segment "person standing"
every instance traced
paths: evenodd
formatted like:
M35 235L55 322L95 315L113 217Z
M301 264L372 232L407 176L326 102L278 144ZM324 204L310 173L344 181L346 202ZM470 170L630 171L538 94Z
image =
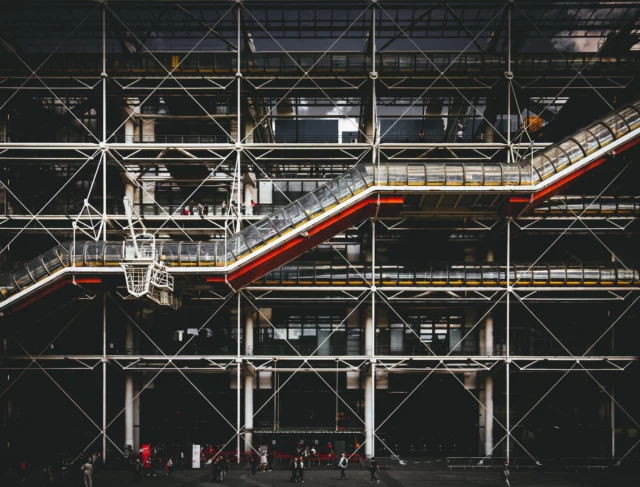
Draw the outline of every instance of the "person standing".
M292 474L290 480L290 482L297 482L298 461L298 460L297 456L292 459L291 466L291 470Z
M81 469L83 472L84 479L84 483L85 487L92 487L93 483L92 484L93 470L93 466L90 462L88 458L87 458L85 462L82 466Z
M379 466L377 462L373 456L371 460L369 468L370 474L370 483L373 483L374 479L378 484L380 480L376 477L376 473L380 472L379 471Z
M223 456L222 455L220 474L220 482L223 482L225 477L226 476L229 465L229 461L227 457Z
M310 452L310 456L309 469L313 468L312 467L313 462L316 460L317 450L316 452L315 446L312 445Z
M249 460L250 463L251 473L252 476L256 475L257 467L257 459L252 455Z
M133 465L133 482L135 483L139 483L141 479L141 474L143 466L142 462L141 462L139 457L137 457L135 462Z
M262 472L266 472L267 470L268 464L266 451L263 451L261 454L260 460L261 466L261 470Z
M340 480L346 480L347 478L346 471L348 464L348 460L346 457L345 453L344 454L343 452L340 460L338 464L339 469L340 467L341 475Z
M504 485L508 487L510 487L510 483L509 479L510 477L510 473L508 468L508 464L507 460L505 460L500 474Z
M167 462L166 465L167 472L167 476L171 476L171 474L173 470L174 465L172 457L170 457Z
M304 483L304 473L306 458L300 457L298 461L297 470L298 477L300 481L300 482Z

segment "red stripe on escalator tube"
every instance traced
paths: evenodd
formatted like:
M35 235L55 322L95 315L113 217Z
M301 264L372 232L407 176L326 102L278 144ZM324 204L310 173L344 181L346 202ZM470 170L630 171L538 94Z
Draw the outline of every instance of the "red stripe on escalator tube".
M378 202L378 196L373 196L333 216L328 220L309 230L309 237L296 237L282 246L275 248L261 257L230 274L228 281L236 289L246 285L272 270L292 260L336 234L352 225L355 221L368 216L367 211L373 213ZM380 205L401 205L404 201L403 196L380 196Z

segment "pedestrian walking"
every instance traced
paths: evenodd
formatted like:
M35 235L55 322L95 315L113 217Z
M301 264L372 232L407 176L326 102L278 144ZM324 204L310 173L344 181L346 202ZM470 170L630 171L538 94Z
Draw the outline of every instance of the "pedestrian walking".
M298 470L298 458L294 457L291 462L291 470L292 474L290 480L290 482L297 482Z
M139 457L138 457L133 465L132 471L133 473L133 482L135 483L139 483L141 479L141 473L143 468L143 464L141 461Z
M373 483L374 479L378 484L380 482L376 475L379 471L379 466L375 458L373 457L372 456L369 468L370 474L370 483Z
M508 468L508 464L507 460L505 460L500 474L504 485L508 487L510 487L510 482L509 477L510 479L510 473Z
M338 464L339 469L340 467L341 475L340 480L345 480L347 479L346 470L348 466L348 460L346 457L345 453L344 454L343 452L340 460Z
M171 476L174 466L173 460L171 456L166 463L167 476Z
M256 475L257 467L257 461L253 456L249 459L251 471L251 476Z
M81 469L83 472L84 479L84 483L85 487L92 487L93 483L92 484L93 476L93 466L90 462L89 458L87 458L85 462L82 466Z

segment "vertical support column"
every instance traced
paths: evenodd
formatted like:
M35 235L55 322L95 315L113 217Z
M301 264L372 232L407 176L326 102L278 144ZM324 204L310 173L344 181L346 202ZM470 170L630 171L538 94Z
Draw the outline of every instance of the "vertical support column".
M107 427L107 361L106 357L107 345L107 295L106 291L103 295L103 314L102 318L103 324L103 338L102 342L103 347L102 368L103 389L102 394L102 455L103 463L107 461L106 445L107 439L106 431Z
M616 408L615 399L615 389L613 383L611 386L611 398L610 409L611 431L611 456L612 460L614 459L616 454L615 435L615 406Z
M125 445L130 445L133 449L134 445L134 384L133 375L129 372L127 372L125 378ZM133 355L134 351L134 332L133 325L129 322L127 322L125 336L125 353L128 355ZM133 454L138 454L134 450Z
M511 220L510 217L507 221L507 252L506 275L507 286L506 305L506 349L505 353L506 387L506 430L507 434L506 439L506 456L507 462L509 462L510 456L510 399L510 320L510 296L512 291L512 287L510 277L510 261L511 257L510 248L511 226Z
M364 389L365 401L365 455L368 459L375 455L375 325L376 286L375 276L376 264L375 253L376 255L375 242L376 238L375 231L375 220L372 220L372 268L371 299L371 308L366 317L365 324L365 352L369 357L370 367L365 373L365 385Z
M241 416L241 368L242 366L240 338L241 334L241 303L242 291L238 291L237 294L237 360L236 358L237 366L237 385L236 389L237 393L236 430L237 428L236 443L236 458L238 465L240 462L240 450L241 436L240 434L241 424L240 420Z
M134 393L133 376L128 372L125 378L125 445L130 445L133 449L134 441L134 435L133 401Z
M248 370L245 370L244 390L245 400L245 442L244 451L249 453L252 449L253 439L253 420L254 410L253 406L254 386L254 375L250 374ZM245 356L253 355L253 341L254 329L253 312L250 308L245 308L245 332L244 336L245 348Z
M508 53L507 64L507 71L505 74L507 81L507 143L508 147L507 156L507 162L511 163L512 159L511 146L511 129L510 125L511 119L511 95L513 74L511 70L511 14L512 2L510 1L507 6L508 25L507 40Z
M492 455L493 445L494 408L493 393L493 378L488 372L485 378L485 405L486 409L485 414L484 448L484 454L488 456Z
M139 381L134 381L133 402L133 454L136 455L139 450L141 445L140 440L140 385Z
M103 240L107 241L107 154L106 150L107 134L107 119L106 108L107 110L106 91L107 76L106 69L106 5L103 4L102 13L102 71L101 75L102 79L102 138L101 143L102 155L102 174L103 196L102 216L103 218Z

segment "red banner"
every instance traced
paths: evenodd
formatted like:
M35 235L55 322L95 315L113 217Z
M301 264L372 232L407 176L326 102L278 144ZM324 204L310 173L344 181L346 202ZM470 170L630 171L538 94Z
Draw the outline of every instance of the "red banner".
M143 444L142 447L142 454L143 468L150 468L149 458L150 454L150 444Z

